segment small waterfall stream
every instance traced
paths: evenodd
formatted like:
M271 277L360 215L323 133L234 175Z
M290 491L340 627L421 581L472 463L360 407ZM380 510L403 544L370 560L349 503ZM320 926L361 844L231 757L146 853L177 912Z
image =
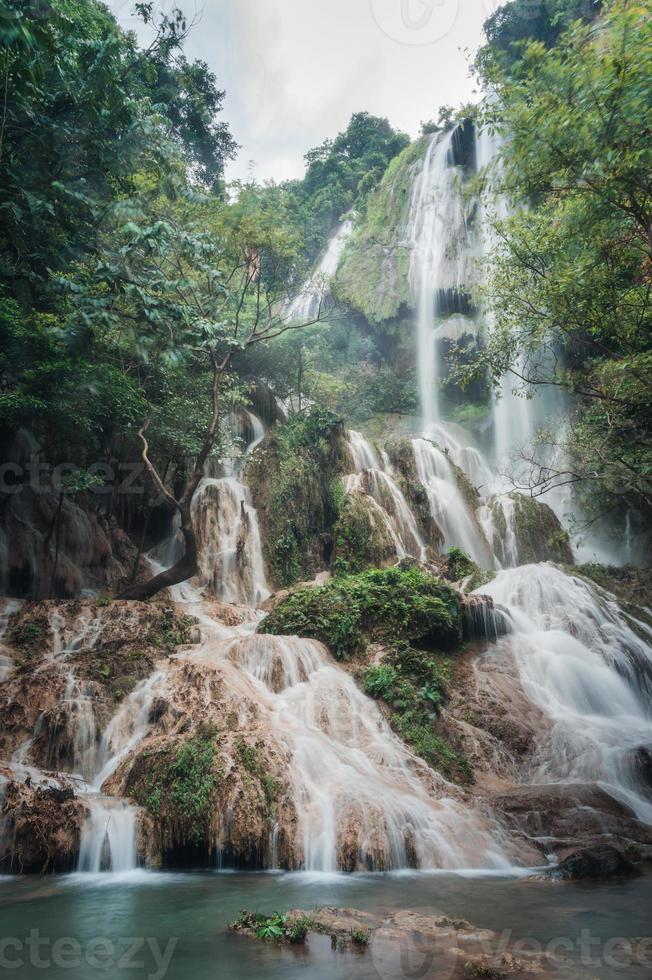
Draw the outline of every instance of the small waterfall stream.
M323 310L324 301L327 295L329 282L335 276L343 250L353 230L353 221L348 219L340 224L329 240L315 270L304 285L299 293L288 306L285 314L286 320L309 321L317 317Z
M391 465L385 453L381 458L361 433L355 430L349 430L349 447L355 470L345 478L346 493L361 495L372 515L376 517L385 529L394 545L397 557L401 558L410 555L424 560L428 551L413 513L402 491L391 472Z

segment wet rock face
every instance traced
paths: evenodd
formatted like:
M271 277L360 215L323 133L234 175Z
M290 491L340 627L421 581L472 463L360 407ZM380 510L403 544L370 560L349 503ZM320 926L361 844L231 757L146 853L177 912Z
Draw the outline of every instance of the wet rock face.
M53 492L38 492L24 486L19 492L9 495L2 517L2 546L0 550L0 581L4 594L20 597L39 598L52 595L62 598L75 597L84 588L111 589L129 578L136 558L136 548L114 521L108 521L80 503L65 497L58 515L59 497Z
M561 861L556 870L554 875L567 879L591 879L628 876L640 874L638 868L617 848L608 844L603 844L574 852Z
M49 600L37 603L27 602L10 617L3 645L11 666L0 691L0 758L10 759L17 754L21 761L47 769L88 773L85 766L91 763L102 733L119 704L141 680L151 674L156 662L167 657L193 638L191 621L176 613L162 601L158 603L116 602L104 606L93 600L72 600L65 603Z
M600 877L599 870L601 860L605 874L617 874L618 861L612 851L622 858L622 852L613 846L616 842L622 847L630 846L641 856L652 855L652 828L639 822L631 810L611 797L607 792L595 785L573 784L520 785L507 792L494 795L490 799L491 805L502 814L512 830L540 840L543 852L555 852L565 866L565 856L573 857L565 877ZM585 845L586 850L577 852L578 845ZM577 857L578 853L587 855L585 860ZM591 873L592 865L596 873Z
M164 692L153 701L149 715L150 733L129 755L104 789L129 798L144 808L143 858L154 866L222 866L253 869L277 866L293 869L300 866L300 855L296 852L297 816L287 779L289 761L286 747L277 742L265 724L265 712L258 703L259 693L225 660L191 656L169 668Z
M0 788L0 873L40 873L70 871L76 866L82 828L87 812L83 802L76 798L72 784L60 779L49 785L33 785L29 779L21 782L11 779Z
M556 515L548 505L539 500L516 493L488 498L487 507L491 514L493 529L493 539L490 543L502 566L550 561L573 565L573 557L568 535L563 529Z

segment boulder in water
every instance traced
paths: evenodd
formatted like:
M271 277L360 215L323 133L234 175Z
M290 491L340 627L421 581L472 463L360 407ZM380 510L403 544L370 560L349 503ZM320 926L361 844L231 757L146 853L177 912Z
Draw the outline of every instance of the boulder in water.
M640 874L639 869L616 847L607 843L588 848L579 850L572 853L562 860L553 874L557 877L576 880L627 876Z

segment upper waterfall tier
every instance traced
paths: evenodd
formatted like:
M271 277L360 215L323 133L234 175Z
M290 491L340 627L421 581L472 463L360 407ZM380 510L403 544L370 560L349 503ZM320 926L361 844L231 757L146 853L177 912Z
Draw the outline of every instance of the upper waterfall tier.
M314 271L309 278L303 285L299 293L288 306L285 315L286 320L309 321L317 317L323 309L328 290L329 283L336 274L343 250L353 230L353 220L347 219L339 225L335 232L331 237Z

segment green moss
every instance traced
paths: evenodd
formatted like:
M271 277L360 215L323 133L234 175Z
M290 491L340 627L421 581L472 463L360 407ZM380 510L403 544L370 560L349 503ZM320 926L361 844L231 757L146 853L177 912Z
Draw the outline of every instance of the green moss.
M449 779L465 784L472 781L473 775L469 760L436 731L437 715L446 698L454 665L454 656L434 654L415 648L408 644L402 644L390 651L383 662L366 668L362 676L364 690L372 696L386 702L391 712L390 723L397 734L409 744L414 752Z
M343 493L338 478L343 468L342 424L332 412L316 409L309 413L295 415L284 425L274 430L254 454L247 468L247 478L258 512L265 558L271 580L277 586L288 586L303 578L312 577L325 563L324 554L325 540L330 538L343 500Z
M190 639L190 631L194 621L189 617L176 615L172 608L166 607L162 611L158 622L152 630L151 639L154 645L163 649L167 652L173 652L177 647L188 643Z
M491 581L496 575L495 570L483 570L472 560L468 554L458 547L451 547L446 554L446 563L443 573L449 581L461 583L460 587L466 592L470 592Z
M457 595L447 584L416 567L406 569L395 566L336 578L320 587L299 587L282 600L263 621L259 627L260 632L311 637L327 644L336 657L345 658L362 649L370 639L392 644L400 639L417 639L428 646L445 647L457 643L461 636L461 616Z
M395 555L395 548L385 526L379 521L367 505L364 497L355 493L347 496L343 503L338 520L333 530L334 548L332 560L332 570L335 575L351 574L361 571L371 566L378 565Z
M237 757L242 766L252 775L260 776L262 769L262 750L260 746L248 743L242 736L238 736L235 744Z
M141 754L143 772L132 792L135 800L155 818L163 823L182 829L182 838L198 844L205 839L213 810L213 794L221 776L215 769L217 758L214 733L207 729L187 739L173 749Z
M32 622L20 623L11 630L11 642L22 650L27 653L31 653L35 652L36 648L41 646L43 639L43 630L40 624Z
M535 498L512 492L509 496L515 506L514 531L520 564L545 561L573 564L573 557L568 534L562 527L556 515L548 505ZM501 509L497 502L491 505L494 516L501 513Z
M356 228L344 251L335 284L337 296L362 313L370 323L379 323L396 318L402 306L410 302L408 277L409 251L403 240L403 233L408 214L411 187L416 165L425 152L426 144L424 140L417 140L391 161L377 189L367 197L364 210L356 223Z

